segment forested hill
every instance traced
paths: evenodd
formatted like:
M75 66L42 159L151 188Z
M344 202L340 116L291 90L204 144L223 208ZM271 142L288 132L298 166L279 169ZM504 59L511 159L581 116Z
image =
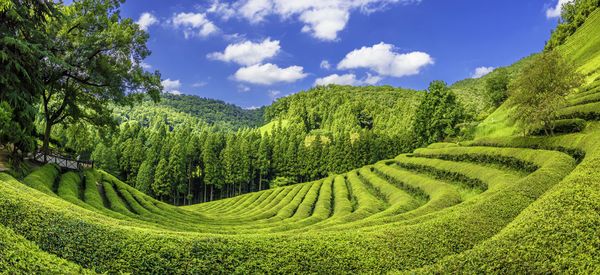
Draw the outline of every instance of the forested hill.
M114 112L121 121L136 120L147 126L151 126L158 121L164 121L169 125L174 126L185 122L195 125L199 128L202 126L215 126L219 129L224 130L232 130L236 131L245 128L253 128L262 126L264 123L263 117L264 107L256 109L243 109L235 105L219 100L206 98L193 95L175 95L166 93L161 96L160 102L155 103L148 98L140 105L133 108L125 107L121 107L115 108Z
M487 82L492 79L504 76L509 80L514 78L521 72L522 68L534 60L537 54L532 54L508 66L497 68L495 70L488 74L479 78L469 78L462 80L456 82L450 86L451 90L455 93L458 99L463 105L468 113L476 117L484 118L488 115L487 111L496 107L495 103L501 103L504 99L500 99L494 102L488 93L487 88Z
M410 128L416 108L423 96L423 92L387 86L368 86L360 87L333 85L315 87L277 100L265 110L265 121L285 120L290 123L303 125L307 132L318 129L328 132L355 132L362 129L372 130L376 133L382 133L390 135L405 132Z

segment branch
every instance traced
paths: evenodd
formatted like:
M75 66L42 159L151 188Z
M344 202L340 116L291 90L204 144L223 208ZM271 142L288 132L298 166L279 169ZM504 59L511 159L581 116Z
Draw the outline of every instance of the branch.
M110 85L106 84L100 84L89 82L89 79L82 79L76 76L69 73L68 73L65 75L73 79L82 84L83 84L96 87L107 87Z

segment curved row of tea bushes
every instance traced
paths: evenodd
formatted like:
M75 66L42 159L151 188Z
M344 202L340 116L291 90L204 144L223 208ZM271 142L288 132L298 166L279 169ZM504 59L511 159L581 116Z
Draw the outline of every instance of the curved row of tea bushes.
M422 269L418 273L496 273L515 274L538 273L592 274L600 271L600 255L597 250L600 245L600 216L598 215L600 207L600 174L597 169L600 165L600 145L598 133L585 141L571 145L587 152L585 159L562 181L553 187L525 210L499 234L468 251L445 259L439 263ZM548 146L555 146L557 138L547 138ZM527 143L524 139L520 139L521 144Z

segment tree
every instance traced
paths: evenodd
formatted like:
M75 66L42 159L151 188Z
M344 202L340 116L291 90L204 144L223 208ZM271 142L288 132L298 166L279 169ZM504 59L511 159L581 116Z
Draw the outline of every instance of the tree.
M499 107L508 97L507 93L508 87L510 80L509 75L507 69L501 68L493 72L486 81L486 90L489 103L492 107Z
M554 121L557 117L558 110L565 106L566 102L565 97L574 89L582 85L584 81L584 76L577 72L575 65L564 58L556 51L545 51L530 64L523 69L520 75L511 82L509 88L509 105L516 107L511 114L514 120L522 122L524 126L524 132L542 124L546 134L554 135Z
M43 60L51 58L47 50L51 41L43 30L46 23L59 15L53 2L49 1L23 0L5 0L0 3L0 102L5 102L1 109L10 110L10 121L15 124L9 129L14 129L2 139L2 144L11 144L14 149L11 153L12 159L22 158L24 153L34 150L35 144L33 137L35 129L34 124L36 111L35 106L44 87L41 77ZM18 157L16 153L20 151L22 155Z
M82 120L93 125L102 127L115 125L109 106L110 102L117 105L130 105L141 100L144 92L150 95L153 100L158 101L161 88L159 72L149 73L144 71L139 63L150 53L146 46L148 35L143 31L130 18L121 19L119 12L120 1L110 0L81 0L60 8L63 16L51 19L45 30L53 44L49 51L53 58L47 59L44 65L42 79L44 87L41 94L42 104L42 112L45 122L43 149L47 153L52 126L64 122L74 122Z
M262 190L262 181L264 177L270 176L271 164L271 160L272 148L270 142L269 133L263 135L260 141L260 144L258 149L257 162L257 167L259 171L259 184L258 191Z
M413 130L418 144L423 145L443 141L446 137L457 134L455 127L463 118L463 107L457 102L456 97L443 81L434 81L430 83L428 91L424 96L420 104L417 108L413 125Z
M169 171L168 162L166 159L161 159L158 163L155 173L154 180L152 184L152 189L155 195L164 201L164 196L169 195L170 191L171 184L171 180L169 175Z
M152 186L154 179L155 172L154 167L151 159L146 159L141 165L136 178L135 188L144 193L148 195L153 195L152 190Z
M220 160L221 144L222 135L218 133L211 133L207 138L204 145L202 152L203 156L204 168L204 181L206 185L210 185L210 201L212 201L214 193L214 188L220 189L222 185L222 165Z

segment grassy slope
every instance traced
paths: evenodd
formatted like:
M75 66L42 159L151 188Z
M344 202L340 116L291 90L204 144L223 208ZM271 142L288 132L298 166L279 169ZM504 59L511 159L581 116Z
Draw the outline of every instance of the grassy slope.
M587 76L587 82L590 83L600 77L600 38L600 10L595 10L589 17L583 25L558 49L562 54L575 62L579 67L581 72ZM503 105L494 112L479 125L476 129L476 137L495 136L511 136L519 131L518 126L511 122L508 118L509 108Z

